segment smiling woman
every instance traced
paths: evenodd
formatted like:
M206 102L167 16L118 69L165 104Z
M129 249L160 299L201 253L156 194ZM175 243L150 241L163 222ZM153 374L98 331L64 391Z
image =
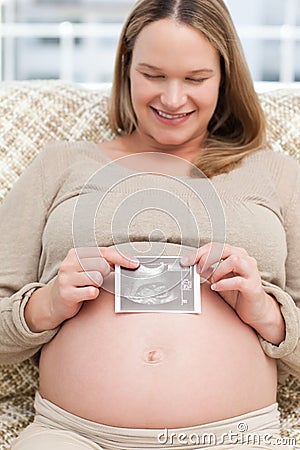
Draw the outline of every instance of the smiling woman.
M62 449L159 449L158 430L175 429L187 434L209 429L212 434L235 432L241 422L262 438L267 432L275 445L279 434L279 415L276 400L278 366L299 376L299 311L294 303L300 300L299 274L296 270L300 243L300 175L298 165L291 159L261 147L265 140L263 115L228 12L222 0L138 0L126 22L120 39L111 104L110 118L117 137L108 142L56 143L44 150L23 175L1 207L0 234L5 251L0 253L2 292L0 323L2 338L0 345L2 361L18 361L35 354L39 355L40 384L36 399L36 419L13 444L13 450ZM126 299L150 297L152 302L160 303L163 285L172 283L173 277L157 274L156 287L147 281L141 294L139 280L143 256L159 261L173 255L181 271L197 270L201 276L201 308L188 313L152 310L116 313L111 280L116 265L135 273L136 286L130 289ZM237 449L238 445L228 439L225 448ZM211 449L221 449L223 444L213 443ZM268 449L268 445L260 442L257 448ZM189 443L185 447L191 450L199 447Z

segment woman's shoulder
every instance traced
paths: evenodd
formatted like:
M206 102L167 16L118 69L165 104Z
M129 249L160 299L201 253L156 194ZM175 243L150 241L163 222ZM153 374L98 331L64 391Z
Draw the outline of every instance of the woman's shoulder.
M254 162L263 183L273 186L273 190L281 204L282 208L288 207L293 203L299 201L300 191L300 164L295 158L288 154L270 149L258 151L248 159ZM250 170L254 177L254 171Z
M107 157L101 150L100 146L96 142L90 141L58 141L47 144L39 153L34 163L36 172L38 170L46 197L53 198L56 192L63 188L66 189L77 180L77 182L84 177L88 178L95 169L105 166L108 162Z
M96 158L100 160L105 159L105 155L102 151L100 145L92 141L57 141L46 144L40 152L38 156L42 161L47 162L47 164L51 164L51 162L58 164L68 164L69 161L74 162L79 160L92 158Z
M276 180L276 179L281 180L282 178L295 180L300 176L300 166L299 162L295 158L290 155L283 152L277 151L270 149L264 149L256 152L252 154L245 158L244 165L245 168L250 168L250 166L257 169L261 173L263 173L265 177L270 177Z

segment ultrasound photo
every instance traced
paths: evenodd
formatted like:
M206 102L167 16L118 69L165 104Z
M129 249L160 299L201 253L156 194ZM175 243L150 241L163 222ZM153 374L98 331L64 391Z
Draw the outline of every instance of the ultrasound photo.
M200 277L196 270L196 266L186 267L182 267L178 257L148 257L138 257L141 265L136 269L128 269L118 266L115 267L115 312L121 313L138 312L164 312L187 313L201 313L200 284Z

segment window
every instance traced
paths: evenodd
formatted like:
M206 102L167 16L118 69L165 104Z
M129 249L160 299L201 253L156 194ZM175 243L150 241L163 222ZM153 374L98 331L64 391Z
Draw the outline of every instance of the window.
M118 38L124 19L134 2L130 0L1 0L0 5L0 55L0 75L2 80L42 78L59 78L71 81L98 83L111 81L116 47ZM247 60L254 80L259 81L280 81L287 82L300 81L300 0L252 0L248 7L240 0L226 0L227 4L239 33Z

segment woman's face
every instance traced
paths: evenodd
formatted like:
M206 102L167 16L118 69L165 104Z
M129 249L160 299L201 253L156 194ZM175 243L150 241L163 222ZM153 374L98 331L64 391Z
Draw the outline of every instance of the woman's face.
M174 149L188 147L193 147L198 149L207 133L207 127L217 105L219 88L221 76L220 65L220 59L217 51L208 41L201 32L184 24L179 24L169 19L162 19L147 26L140 32L133 49L130 76L132 101L138 124L137 132L142 139L146 139L151 146L160 149Z

